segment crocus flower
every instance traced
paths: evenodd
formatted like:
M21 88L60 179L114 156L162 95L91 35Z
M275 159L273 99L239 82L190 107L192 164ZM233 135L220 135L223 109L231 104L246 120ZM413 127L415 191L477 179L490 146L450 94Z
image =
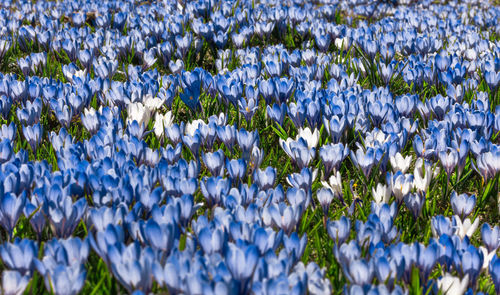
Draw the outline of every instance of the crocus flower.
M391 191L390 187L384 184L378 183L376 187L372 187L372 195L374 199L374 201L378 204L387 203L388 205L391 195Z
M172 113L173 112L169 111L164 114L156 113L155 117L155 121L153 127L154 132L157 137L158 138L162 138L165 132L165 128L166 128L170 127L173 123L173 118Z
M330 237L334 240L337 245L341 245L346 241L350 234L351 224L350 225L350 220L344 216L343 216L338 220L332 221L328 221L327 226L327 231Z
M470 196L466 194L462 194L458 195L454 190L450 195L452 209L456 215L459 215L462 220L470 214L474 208L476 202L476 198L474 194Z
M226 252L225 257L226 264L233 278L239 282L239 292L243 293L247 292L250 285L250 280L253 274L258 262L259 256L259 252L256 246L252 245L246 246L237 246L233 244L229 244L228 248Z
M314 131L311 131L311 129L307 127L305 128L300 128L297 135L296 139L298 142L299 138L303 138L307 143L309 149L311 149L316 148L316 147L318 143L320 134L318 129L314 129Z
M322 161L325 166L325 176L329 175L332 170L338 170L342 162L349 153L349 148L341 143L336 144L329 144L321 146L319 153L320 157Z
M6 230L10 238L22 212L26 199L25 193L18 196L10 192L6 192L0 199L0 225Z
M411 211L414 218L414 220L418 218L421 212L423 206L425 202L426 197L425 193L419 192L415 193L412 193L408 194L404 197L404 201L409 210Z
M334 197L333 193L330 189L326 188L321 188L316 192L317 198L319 203L322 208L324 217L323 220L324 225L326 228L326 218L327 218L330 205Z
M495 286L495 291L496 293L500 293L500 258L497 258L499 257L495 255L491 261L489 265L489 273L492 279Z
M22 275L19 271L5 270L2 273L2 294L9 295L19 295L23 294L30 280L29 275Z
M34 242L28 239L17 239L12 243L5 243L0 246L0 255L4 264L11 270L17 271L22 275L26 275L31 276L32 272L34 268L34 260L38 255L38 245Z
M403 157L399 152L392 156L390 158L390 162L394 172L395 174L397 171L401 171L402 173L406 173L406 172L410 166L412 158L411 156Z
M467 274L466 276L461 279L458 277L453 276L449 273L445 273L444 277L439 278L437 283L439 290L440 290L446 295L456 295L465 294L469 282L469 278Z
M484 223L482 227L481 228L481 235L483 242L490 253L491 252L495 252L500 246L500 228L497 226L491 227L488 223Z
M453 225L456 229L456 233L463 239L466 235L470 238L478 227L479 225L479 218L476 218L473 223L469 218L467 218L462 221L460 217L458 215L454 215L453 218Z
M341 175L339 171L335 171L337 172L333 174L335 175L331 175L328 182L324 181L321 181L322 185L326 188L330 189L332 193L333 193L342 200L343 193L342 188L342 182Z
M32 126L23 126L23 134L26 139L30 145L32 151L36 153L36 150L42 138L43 130L43 126L39 123L36 124Z
M138 124L141 125L147 126L148 123L150 119L152 112L150 108L145 106L143 103L139 102L135 102L128 105L127 110L128 117L127 118L127 123L130 123L136 120Z
M390 185L392 192L395 197L397 201L401 203L406 195L410 193L411 189L413 186L413 175L409 174L404 174L399 171L393 175L390 173L387 174L387 181Z
M154 254L151 248L141 248L138 242L135 242L127 246L121 243L108 246L108 254L111 266L112 273L123 286L130 292L134 290L140 290L147 293L147 292L151 291L152 283L152 265L154 261Z
M449 152L443 151L439 152L439 157L440 161L448 176L448 178L450 177L453 171L457 165L459 160L458 153L454 150L452 149L448 151Z

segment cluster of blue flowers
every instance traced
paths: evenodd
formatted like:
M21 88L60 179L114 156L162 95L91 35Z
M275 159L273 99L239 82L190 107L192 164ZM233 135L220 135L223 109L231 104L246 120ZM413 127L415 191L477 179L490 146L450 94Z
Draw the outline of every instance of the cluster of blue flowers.
M146 2L124 1L28 1L0 2L0 203L2 294L22 294L39 275L47 291L64 295L81 293L96 258L126 292L140 294L159 292L194 294L406 294L411 292L431 294L500 293L500 193L500 7L480 1L346 1L214 0ZM324 246L332 260L320 257Z

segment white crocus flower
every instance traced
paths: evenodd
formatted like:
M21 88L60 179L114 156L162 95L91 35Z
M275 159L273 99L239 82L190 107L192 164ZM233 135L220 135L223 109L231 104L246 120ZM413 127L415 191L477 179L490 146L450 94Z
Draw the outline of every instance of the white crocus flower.
M370 147L375 148L381 145L383 145L389 142L391 138L391 135L387 134L381 130L379 129L375 129L372 131L367 133L364 141L365 147Z
M478 227L479 225L479 218L476 218L474 222L472 223L470 219L466 218L462 223L462 221L458 215L454 215L453 217L456 224L457 232L457 236L458 234L462 240L465 236L471 237Z
M376 189L372 187L372 195L375 201L375 202L379 204L384 203L388 204L391 195L391 191L389 187L388 186L384 184L378 183Z
M317 145L319 141L320 133L319 135L319 130L315 128L313 133L309 127L305 127L307 128L300 128L298 132L296 139L298 142L299 138L303 138L307 143L309 149L316 148Z
M144 105L152 111L154 112L162 107L165 101L165 99L161 99L157 97L153 97L151 94L147 94L144 99Z
M433 176L432 169L431 165L427 164L425 164L425 166L423 161L420 157L416 162L414 172L414 180L413 182L414 186L418 191L422 192L426 192L429 186Z
M457 277L453 276L449 273L445 273L445 274L442 278L438 279L438 280L437 284L439 289L443 292L443 295L460 295L465 293L467 289L468 283L468 274L466 274L464 278L461 280Z
M406 173L406 172L409 168L412 160L412 156L403 157L399 152L394 155L390 157L390 162L394 172L401 171L402 173Z
M173 118L172 113L173 112L169 111L167 113L163 115L159 113L156 113L155 118L155 122L153 128L155 135L159 138L163 136L165 129L166 128L170 127L173 123Z
M342 51L347 51L349 47L349 40L347 36L346 37L340 38L336 38L334 42L335 46L339 49L344 50Z
M413 186L413 183L412 176L408 174L401 174L401 175L397 177L393 180L392 187L392 192L398 201L402 201L405 196L409 194Z
M491 261L496 254L496 251L488 252L488 251L485 247L481 246L479 246L479 250L483 253L484 260L483 261L482 269L484 270L488 270L489 265Z
M201 125L206 123L203 120L199 119L198 119L191 122L188 122L185 127L185 129L184 131L186 135L192 136L195 134L196 130L199 130L200 126Z
M97 110L92 107L87 107L89 108L84 108L84 116L96 116L97 112Z
M85 69L83 70L79 70L75 71L71 80L73 80L70 82L73 82L74 78L79 78L83 81L85 81L87 77L87 70Z
M342 182L341 175L339 171L335 171L337 172L333 175L331 175L328 182L324 181L321 181L324 187L330 189L334 194L338 195L342 195Z
M135 120L136 121L141 125L142 124L147 125L149 121L151 116L151 112L149 108L148 108L143 104L139 102L135 102L137 103L133 103L129 104L127 110L128 114L127 123L130 123Z

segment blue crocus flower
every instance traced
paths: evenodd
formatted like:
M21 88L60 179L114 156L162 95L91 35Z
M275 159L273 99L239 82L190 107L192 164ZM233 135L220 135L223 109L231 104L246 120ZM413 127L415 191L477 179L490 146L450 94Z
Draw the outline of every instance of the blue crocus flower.
M45 287L49 290L53 290L55 294L67 294L71 295L74 294L78 294L82 289L85 282L86 272L83 264L79 265L58 265L53 269L44 272L39 270L44 277Z
M282 105L275 103L272 107L269 105L267 105L267 116L273 120L279 125L282 126L284 120L287 113L287 105L283 103Z
M205 165L210 172L213 176L222 176L224 171L224 163L225 157L224 152L220 149L215 152L211 153L202 153L202 158Z
M454 170L457 165L459 160L459 156L457 151L453 149L449 149L448 151L440 151L438 155L439 155L439 159L441 163L447 174L448 178L449 179Z
M404 269L403 264L398 265L394 259L389 259L384 256L374 258L374 264L373 262L375 276L379 282L382 282L390 287L394 286L394 282L400 278Z
M408 209L409 209L413 216L415 220L420 216L423 205L425 202L426 197L426 193L424 192L415 192L417 193L412 193L408 194L404 197L404 201Z
M333 144L332 143L321 146L319 153L321 159L325 167L325 176L329 175L333 171L338 171L342 162L345 158L345 157L349 155L349 148L341 143Z
M265 191L275 186L274 185L276 180L277 173L275 168L269 166L263 170L257 168L253 174L253 179L254 183L256 183L260 190L261 190Z
M249 160L251 154L254 147L259 145L259 134L257 130L252 132L246 131L246 130L242 128L236 134L236 138L239 146L242 152L242 155L244 159Z
M375 156L376 150L372 149L374 148L368 148L365 152L363 149L359 148L356 152L350 151L350 157L356 167L357 165L366 177L368 178L372 168L375 164Z
M228 268L232 276L237 282L239 293L243 294L249 291L250 283L259 258L259 251L255 245L250 245L246 246L242 245L237 245L230 243L226 251L225 256L225 261Z
M176 123L174 123L174 124L166 128L165 129L165 133L167 137L172 143L174 145L176 145L182 142L182 135L184 127L184 125L182 122L180 126Z
M327 188L320 188L316 193L317 198L323 212L323 223L326 228L326 221L328 214L329 208L334 197L334 195L331 189Z
M489 266L488 270L491 277L495 286L495 291L497 294L500 293L500 257L499 259L497 255L494 255L494 256L489 265Z
M471 195L463 194L458 195L454 190L451 194L450 199L452 208L455 214L461 216L459 217L463 220L471 213L474 208L476 202L476 198L475 195Z
M488 86L490 89L490 91L495 92L498 85L499 85L500 81L500 72L488 71L487 70L484 74L484 79L488 85Z
M148 244L152 249L161 250L164 257L168 256L174 245L175 234L176 232L173 224L167 223L158 223L152 219L150 219L142 225L142 229L143 233L142 234L145 238Z
M482 251L470 244L464 251L459 251L458 253L461 258L461 265L456 265L457 269L459 269L464 276L468 274L470 279L471 285L476 281L481 271L483 264L484 259Z
M43 133L43 129L41 124L39 123L36 124L32 126L23 126L22 131L23 129L23 134L25 138L28 142L33 152L36 154L36 150L38 146L41 141Z
M188 148L192 153L195 159L198 159L201 143L201 137L199 131L197 130L194 135L190 136L191 135L183 135L182 138L183 144L188 147Z
M290 78L274 78L274 82L276 91L277 99L280 103L287 103L292 94L295 89L295 81Z
M110 266L110 262L108 258L108 247L115 244L119 243L123 243L125 240L125 235L124 230L122 225L109 224L104 230L97 231L95 234L95 239L93 235L88 235L90 244L92 248L103 260L108 266Z
M367 261L364 259L356 259L352 261L346 266L346 270L344 274L345 274L348 280L353 284L364 286L365 285L370 284L374 276L374 269L372 261Z
M240 113L241 113L245 116L244 117L249 125L252 119L259 106L257 101L253 98L247 98L247 101L243 98L242 98L238 100L238 105Z
M426 248L423 244L419 243L415 245L417 245L418 255L416 263L420 271L420 279L424 282L424 286L425 285L431 272L435 265L437 261L439 253L438 254L439 248L435 243L430 243Z
M488 223L484 223L482 227L481 228L481 235L483 242L490 253L496 251L500 246L500 228L497 226L491 227Z
M231 125L225 125L223 126L217 126L216 132L218 137L220 141L222 141L227 148L231 151L232 151L236 137L237 130L235 126Z
M304 105L301 101L298 101L297 104L293 102L290 103L288 107L288 114L294 124L296 128L302 128L306 119L306 109Z
M326 117L323 117L323 122L326 130L330 136L331 139L333 144L339 143L339 142L343 136L347 126L346 118L343 115L340 119L338 116L335 115L330 118L330 120L326 119Z
M8 139L3 139L0 143L0 163L4 163L8 161L12 158L14 153L13 150L11 143L12 142Z
M11 97L9 96L1 95L0 98L0 113L4 119L7 119L11 110L11 107L13 102Z
M226 105L229 103L233 104L234 107L237 108L238 101L242 98L243 92L243 84L241 80L240 80L238 76L233 76L227 75L225 76L219 76L217 82L217 88L220 94L224 98Z
M274 55L266 57L264 60L265 69L268 75L272 77L277 77L281 76L282 71L283 67L283 62L282 62L277 54L274 54Z
M46 224L46 220L43 214L42 210L39 209L43 207L43 199L36 194L32 194L31 200L28 199L23 209L23 212L26 218L28 218L33 229L36 233L39 240L41 239L43 230Z
M261 255L268 253L268 251L275 251L276 249L281 243L283 235L283 231L276 232L270 228L265 228L259 227L254 231L253 236L253 244L256 245Z
M284 250L287 254L288 256L291 260L293 265L301 259L305 250L307 243L307 234L303 234L302 237L298 237L300 236L295 232L294 232L290 234L292 235L284 235L283 238Z
M25 192L24 192L18 196L10 192L6 192L0 199L0 224L7 232L10 238L12 237L13 231L22 213L26 200L26 196Z
M111 270L116 279L131 293L135 290L140 290L146 293L150 292L152 287L152 266L155 260L155 255L150 247L142 248L138 242L134 242L127 246L121 243L108 246L108 255L111 267Z
M44 247L44 257L48 257L50 259L55 259L59 263L63 263L69 265L77 265L86 263L88 257L90 252L90 244L88 239L86 238L82 240L77 237L70 237L72 238L58 240L54 238L46 243Z
M350 234L350 232L351 226L350 221L347 217L343 216L338 220L332 221L329 220L327 223L327 227L326 228L329 235L335 242L338 246L342 245L348 238Z
M307 142L301 137L296 141L292 140L294 139L289 138L285 141L281 139L279 140L281 146L285 152L300 169L306 168L314 158L316 153L316 148L309 148Z
M277 227L281 229L287 234L289 234L293 231L300 220L303 210L301 206L297 207L287 206L283 201L278 204L274 204L269 207L264 209L262 214L264 220L264 215L270 221Z
M431 218L431 228L434 234L434 236L438 237L444 234L450 236L454 235L455 231L455 230L452 226L450 219L441 215L438 215Z
M74 202L70 196L62 196L56 199L48 199L45 204L45 211L55 235L61 238L66 238L70 236L76 228L84 214L87 208L87 202L85 198L82 198Z
M331 38L330 35L326 34L315 34L315 43L320 51L325 52L327 51L329 47L331 42Z
M213 144L216 138L216 131L217 126L216 122L212 121L211 121L207 124L200 124L198 128L199 131L203 142L203 146L209 150L212 150Z
M271 104L273 100L277 99L276 87L274 81L271 79L267 80L261 80L259 83L259 92L262 96L266 102L267 106Z
M190 72L184 70L180 76L180 79L182 88L182 92L179 93L181 99L190 109L194 111L198 110L201 106L199 99L201 94L202 80L202 68L197 68Z
M204 253L208 254L212 254L217 252L222 253L224 252L226 247L227 241L227 234L225 231L218 228L212 230L208 227L203 227L197 235L198 236L198 240L202 249Z
M31 240L27 239L20 240L17 237L13 243L5 243L0 246L0 256L3 262L8 268L8 269L18 271L22 275L26 275L31 276L32 272L34 269L34 259L36 259L38 255L38 247L37 243Z
M243 159L231 159L233 160L226 159L226 168L230 178L232 179L233 184L238 182L241 179L243 179L246 173L247 168L246 161Z
M215 177L204 177L202 181L200 181L200 188L204 197L207 201L208 207L212 207L220 204L224 199L228 193L230 188L230 184L231 184L229 179L223 178L220 176Z

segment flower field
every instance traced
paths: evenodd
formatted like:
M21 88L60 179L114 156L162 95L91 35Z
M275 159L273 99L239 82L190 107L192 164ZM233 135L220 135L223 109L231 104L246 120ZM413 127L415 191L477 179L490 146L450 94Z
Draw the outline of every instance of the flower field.
M0 294L381 294L500 294L500 5L499 1L328 0L306 1L296 0L96 1L92 0L34 1L0 1Z

